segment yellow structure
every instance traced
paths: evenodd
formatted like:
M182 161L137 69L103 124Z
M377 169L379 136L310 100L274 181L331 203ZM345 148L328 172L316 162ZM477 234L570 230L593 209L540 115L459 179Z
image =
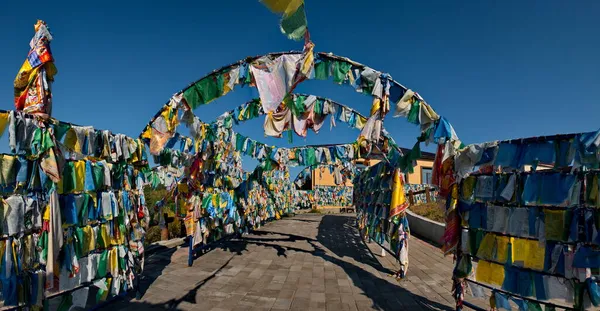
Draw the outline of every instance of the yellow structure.
M409 174L405 174L405 184L429 184L431 181L431 176L433 167L433 163L435 159L435 153L425 152L421 151L421 158L416 161L416 165L414 167L414 172ZM361 164L367 166L371 166L376 164L380 162L380 160L368 159L360 159L355 161L357 164ZM409 149L401 148L402 152L406 153L410 151Z
M421 158L416 161L416 165L414 167L414 172L410 174L406 174L405 177L406 184L427 184L431 182L431 179L433 164L435 157L435 153L425 152L421 152ZM311 178L312 182L311 189L314 189L318 186L336 186L334 176L330 171L327 166L320 166L312 169L311 174ZM376 164L381 160L369 159L360 159L355 160L355 164L371 166ZM341 208L338 206L322 206L318 205L314 208L321 209L326 209ZM352 180L347 180L344 186L353 187ZM406 153L411 150L402 148L402 152Z

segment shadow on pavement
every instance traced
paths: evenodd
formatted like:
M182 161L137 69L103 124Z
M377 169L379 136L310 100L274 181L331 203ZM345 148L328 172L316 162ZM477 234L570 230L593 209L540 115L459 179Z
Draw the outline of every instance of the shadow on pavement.
M121 303L134 301L134 299L141 299L145 294L149 287L162 275L164 270L172 261L171 259L173 254L178 250L174 247L159 246L152 249L152 251L146 254L144 265L144 270L139 278L137 286L137 290L133 290L123 297L119 297L115 298L114 303ZM92 299L88 299L88 305L86 310L95 309L108 309L113 307L112 303L104 305L89 305ZM135 308L141 307L141 303L135 303ZM156 309L159 306L155 306L148 309L152 310Z
M356 265L327 254L328 250L340 258L349 257L356 261L369 265L383 274L393 274L393 271L383 267L362 240L355 226L355 217L348 215L324 215L319 222L317 240L292 234L269 231L254 231L251 236L245 236L238 240L232 240L221 249L241 252L247 249L247 245L251 244L275 249L278 255L287 257L286 252L291 251L307 253L319 257L344 269L345 273L350 277L354 285L362 290L366 296L373 301L372 309L381 310L389 310L410 309L418 307L434 310L454 310L447 306L412 293L397 285L396 280L390 277L388 280L380 278ZM277 244L284 242L295 242L298 241L307 241L314 250L308 250L296 247ZM262 238L262 236L278 236L283 238Z
M197 304L196 298L198 290L199 290L206 284L216 276L220 271L224 269L235 256L232 256L229 260L215 271L209 276L202 280L197 283L194 288L188 291L185 295L178 299L172 299L162 303L132 302L131 306L119 310L126 310L131 308L141 310L182 310L181 308L177 308L184 302L192 304Z
M249 244L272 248L276 250L279 256L287 257L287 251L306 253L319 257L342 268L350 278L354 286L360 288L365 296L371 299L374 303L371 307L377 310L410 310L414 309L449 310L453 309L445 305L414 294L399 286L394 278L382 278L352 263L342 260L345 256L368 265L385 275L393 272L383 267L363 242L356 228L354 215L324 215L318 225L317 239L279 232L258 230L240 238L228 240L218 243L215 247L235 254L221 267L208 277L197 283L195 287L178 299L172 299L163 303L149 303L133 301L119 310L182 310L177 307L183 302L196 304L197 292L220 271L225 268L236 255L242 255ZM140 285L145 290L161 273L165 266L169 264L173 250L169 250L157 258L158 262L148 263L148 268ZM304 241L310 245L311 250L280 244ZM336 257L326 254L331 251ZM318 221L305 221L309 223Z

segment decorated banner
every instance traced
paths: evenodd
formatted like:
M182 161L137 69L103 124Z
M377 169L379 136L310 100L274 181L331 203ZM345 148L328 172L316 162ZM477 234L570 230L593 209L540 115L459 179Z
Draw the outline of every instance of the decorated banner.
M38 20L34 27L35 31L35 35L30 42L30 48L27 58L21 67L14 81L14 96L15 106L17 110L36 114L51 115L52 105L51 84L57 71L54 62L50 47L52 37L46 24L44 21Z

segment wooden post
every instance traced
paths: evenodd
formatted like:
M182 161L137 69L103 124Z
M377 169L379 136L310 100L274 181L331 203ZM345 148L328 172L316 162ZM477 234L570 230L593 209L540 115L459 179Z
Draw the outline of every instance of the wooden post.
M425 190L426 198L426 203L430 203L431 201L430 188L428 187L427 186Z
M189 241L188 259L188 267L191 267L193 264L193 237L191 236L188 237Z
M161 240L164 241L169 239L168 224L174 220L175 219L169 218L167 213L164 213L163 216L160 227L161 227Z
M409 193L409 203L410 205L414 205L414 195L412 190L410 190Z

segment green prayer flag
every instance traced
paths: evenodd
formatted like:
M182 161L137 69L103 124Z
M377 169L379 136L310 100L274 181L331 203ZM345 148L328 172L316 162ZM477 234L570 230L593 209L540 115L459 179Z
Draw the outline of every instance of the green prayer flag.
M415 101L411 106L411 108L407 117L407 121L414 124L419 124L419 117L420 107L420 103L419 101Z
M342 61L333 61L332 68L333 79L335 83L340 84L344 81L352 65L349 63Z
M71 307L73 305L71 292L63 295L61 301L58 306L57 311L68 311Z
M82 195L84 196L84 197L82 205L80 208L78 206L79 212L78 211L79 226L84 226L88 224L83 222L83 221L88 218L88 210L91 197L89 194L86 193Z
M318 115L322 115L323 113L323 109L324 101L320 99L317 99L314 104L313 108L313 112Z
M128 270L127 269L127 267L126 262L124 257L120 257L120 255L118 258L119 270L124 271Z
M319 62L318 62L314 65L314 69L315 79L322 80L326 80L329 78L330 72L330 61L328 60L323 60Z
M41 258L46 260L47 259L48 249L48 233L47 231L43 231L39 240L38 239L38 243L37 247L42 249ZM0 255L4 255L2 254L0 254Z
M248 110L248 119L253 119L259 117L259 112L261 105L261 104L260 100L255 100L249 105Z
M305 112L305 108L304 104L305 100L305 96L299 95L295 97L293 101L289 100L284 99L285 104L291 109L293 115L296 116L300 116Z
M252 81L252 70L246 70L246 74L244 82L246 83L244 84L250 84Z
M223 92L223 74L218 74L216 75L212 75L205 78L196 83L195 86L202 99L202 104L206 104L217 98L221 96Z
M411 162L420 159L422 155L421 153L420 144L418 141L413 147L413 148L409 154L411 155L410 160Z
M43 131L42 136L42 140L41 138L39 153L42 153L54 147L55 145L52 137L49 131L47 129Z
M33 154L38 154L42 152L38 150L40 147L42 140L42 131L44 131L40 128L36 128L34 131L33 136L31 143L32 151Z
M106 276L107 272L108 254L108 250L105 249L102 253L100 257L100 259L98 263L97 273L96 277L99 278L103 278ZM99 235L99 239L101 237L100 233Z
M305 159L306 165L313 165L317 164L316 156L314 148L308 148L307 150L306 157L306 161Z
M74 244L75 252L77 256L77 258L80 258L84 256L83 251L83 246L84 236L82 228L78 227L75 227L75 239Z
M244 137L241 134L237 133L236 134L236 150L239 151L243 150L244 141Z
M228 129L232 127L233 123L233 119L231 115L230 115L225 118L223 123L223 127Z
M280 24L281 30L289 38L297 41L302 40L307 30L307 22L304 5L303 3L295 12L287 16L283 17Z
M263 169L267 171L269 171L273 169L272 162L270 159L266 159L264 163L263 161Z
M123 161L113 165L112 170L112 181L113 185L121 185L123 180L124 175L126 166L126 163ZM171 163L170 158L171 153L170 152L166 152L169 156L169 164Z
M530 301L528 301L527 304L527 310L530 311L542 311L542 309L539 303Z
M63 193L68 193L72 192L75 188L76 184L76 176L74 168L74 163L70 161L67 161L63 169L62 184L63 182Z
M57 124L53 125L55 137L57 141L61 141L64 136L69 129L71 129L71 125L66 123L60 122Z
M107 278L107 279L103 281L105 282L106 286L109 289L105 290L99 287L97 294L96 295L96 303L98 303L102 301L105 301L110 291L112 278Z
M209 205L210 206L212 198L212 197L207 195L203 197L202 204L202 208L204 209L208 209Z
M202 104L200 95L196 89L195 85L191 86L183 92L183 97L192 110L195 109Z
M161 183L160 179L158 175L158 174L153 172L150 177L150 182L153 189L156 189Z
M104 170L103 166L100 165L95 163L92 163L92 177L94 185L96 189L100 189L103 187L104 183Z

